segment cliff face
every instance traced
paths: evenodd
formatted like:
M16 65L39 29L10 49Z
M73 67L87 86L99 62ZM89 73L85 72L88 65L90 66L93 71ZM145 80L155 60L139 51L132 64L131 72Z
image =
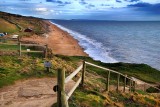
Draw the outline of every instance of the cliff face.
M2 23L1 23L0 27L0 31L2 32L17 33L24 36L27 36L31 34L41 35L45 33L49 32L49 28L47 27L50 26L46 23L45 22L44 20L39 18L29 17L13 14L2 12L0 12L0 22L4 22ZM24 30L27 28L33 29L33 32L29 34L30 33L24 33ZM2 30L3 26L8 27L8 30L4 29L3 28ZM14 29L15 30L9 29L13 27L14 25ZM12 32L9 31L11 30Z

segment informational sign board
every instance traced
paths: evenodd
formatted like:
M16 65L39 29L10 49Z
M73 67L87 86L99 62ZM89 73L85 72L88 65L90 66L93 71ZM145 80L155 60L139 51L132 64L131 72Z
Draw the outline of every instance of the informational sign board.
M30 49L27 49L27 52L30 52Z
M49 67L49 69L52 65L51 62L47 61L44 62L44 67Z

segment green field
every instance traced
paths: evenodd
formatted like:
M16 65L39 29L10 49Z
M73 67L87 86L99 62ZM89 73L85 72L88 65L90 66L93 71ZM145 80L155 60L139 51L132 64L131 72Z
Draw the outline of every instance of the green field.
M19 50L19 46L18 45L6 44L0 44L0 50L5 50L3 51L7 50L9 51L12 50L10 51L16 50L14 51ZM21 47L22 50L26 50L28 48L24 46Z

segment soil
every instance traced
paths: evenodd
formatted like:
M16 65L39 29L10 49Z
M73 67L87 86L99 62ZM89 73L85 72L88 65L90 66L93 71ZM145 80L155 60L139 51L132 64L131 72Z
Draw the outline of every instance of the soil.
M57 79L55 78L43 78L39 79L32 79L17 81L14 85L8 86L5 87L0 89L0 107L49 107L53 104L57 102L56 92L53 91L53 85L54 87L57 83ZM74 83L75 82L71 81L66 85L66 90L67 92L73 87Z

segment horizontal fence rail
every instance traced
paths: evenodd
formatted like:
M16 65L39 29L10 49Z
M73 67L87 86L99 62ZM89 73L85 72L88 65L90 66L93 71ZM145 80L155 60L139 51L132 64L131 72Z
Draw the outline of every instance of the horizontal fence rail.
M148 83L141 81L142 83L147 85L158 90L159 92L160 90L160 89Z
M135 82L136 82L134 78L135 77L128 77L125 75L116 71L103 67L99 66L89 62L83 61L83 64L79 66L76 70L67 77L65 79L65 71L63 70L58 70L58 76L57 80L58 82L58 86L57 103L57 107L68 107L68 101L71 96L76 89L80 84L81 83L82 88L83 86L85 74L86 65L94 66L95 67L108 71L107 74L106 83L106 87L107 89L105 90L109 92L109 87L110 75L111 71L112 73L116 73L117 75L117 89L115 90L119 91L120 77L121 76L125 77L124 78L124 82L123 91L124 93L126 89L126 79L129 79L129 92L135 91ZM81 76L71 89L67 94L65 91L65 87L64 87L66 83L67 83L75 77L82 69L82 71ZM149 86L154 88L160 91L160 89L150 84L146 83L142 81L145 84L149 85Z
M20 52L27 53L43 53L45 51L28 51L24 50Z
M120 75L125 77L126 78L131 79L129 80L136 81L132 79L134 78L130 78L121 73L118 72L110 69L99 66L88 62L84 62L87 64L95 67L100 68L104 70L110 71L114 73L120 74ZM160 91L160 89L148 83L141 81L142 83L147 85Z
M5 43L0 43L2 45L17 45L18 43L17 44Z
M65 83L68 83L74 76L78 74L81 69L83 68L83 65L80 66L71 74L65 79Z
M22 44L20 45L27 46L35 46L46 47L44 45L34 44Z
M76 83L67 95L67 100L68 100L75 90L79 85L82 79L81 76Z
M8 45L17 46L18 49L17 50L12 50L12 51L4 49L3 50L1 49L0 51L9 52L13 52L14 51L14 52L18 51L18 55L21 56L23 52L24 53L43 53L45 58L49 57L48 56L48 45L46 44L47 45L37 44L27 44L21 43L20 38L14 39L4 39L0 38L0 40L12 40L13 41L14 40L15 41L16 39L17 43L13 42L15 43L8 43L0 42L0 45ZM22 46L33 46L40 47L44 48L44 49L40 51L36 50L35 51L33 50L28 50L30 51L24 50L22 50Z
M84 64L83 64L81 65L72 73L67 77L65 79L65 73L64 69L62 70L58 70L58 77L57 79L58 83L57 102L57 107L68 107L68 101L71 96L76 89L80 84L82 80L83 77L84 79L84 74L82 71L81 76L71 89L67 94L65 91L65 87L64 89L65 84L72 80L82 69L83 67L84 69Z
M132 80L132 78L130 78L121 73L118 72L107 68L96 65L88 62L84 62L87 64L95 67L100 68L104 70L106 70L117 74L121 74L120 75Z

